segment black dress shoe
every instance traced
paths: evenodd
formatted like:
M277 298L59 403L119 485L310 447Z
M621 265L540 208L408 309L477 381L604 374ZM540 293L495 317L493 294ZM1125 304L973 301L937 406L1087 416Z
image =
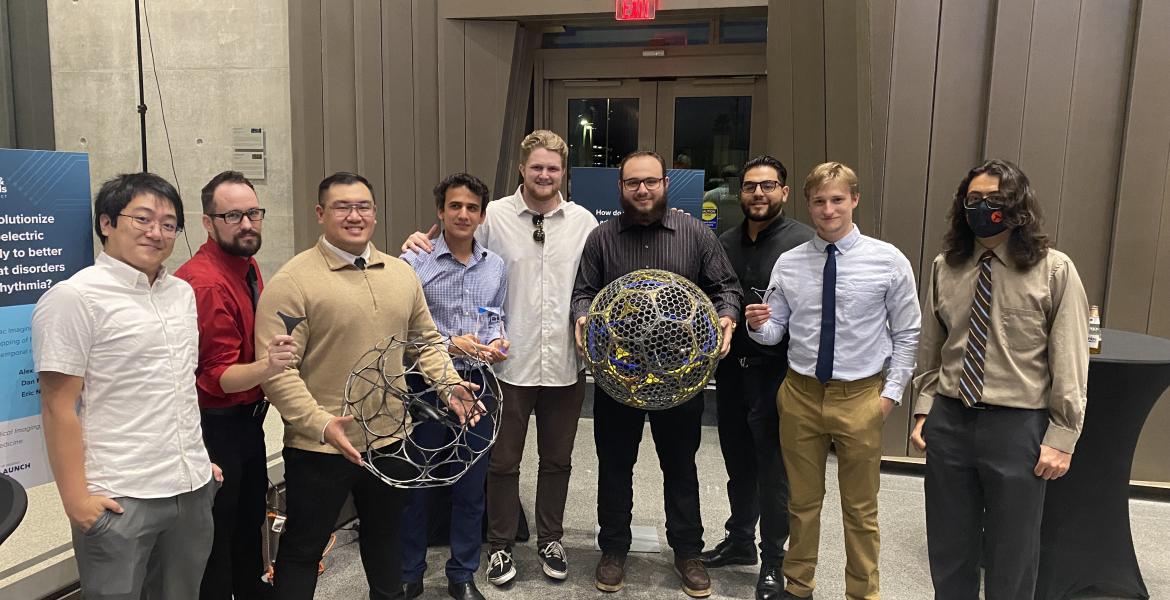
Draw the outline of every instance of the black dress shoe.
M754 543L734 543L728 536L711 550L701 553L700 559L706 567L720 567L728 565L755 565L758 559Z
M422 594L424 588L423 584L420 580L419 582L405 582L403 585L403 590L405 600L410 600L419 596Z
M474 580L462 583L448 583L448 594L453 598L457 600L484 600L484 596L479 591L475 585Z
M780 600L782 592L784 592L783 579L778 565L765 565L761 567L759 578L756 585L756 600Z

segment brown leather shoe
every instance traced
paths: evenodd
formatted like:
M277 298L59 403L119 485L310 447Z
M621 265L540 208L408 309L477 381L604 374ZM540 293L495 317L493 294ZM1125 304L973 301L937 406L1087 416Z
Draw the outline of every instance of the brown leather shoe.
M604 592L616 592L622 590L624 583L624 566L626 559L626 555L603 554L596 567L595 576L596 580L595 584L598 589Z
M706 568L698 557L680 558L675 558L675 568L682 580L684 592L689 596L695 598L704 598L711 595L711 581Z

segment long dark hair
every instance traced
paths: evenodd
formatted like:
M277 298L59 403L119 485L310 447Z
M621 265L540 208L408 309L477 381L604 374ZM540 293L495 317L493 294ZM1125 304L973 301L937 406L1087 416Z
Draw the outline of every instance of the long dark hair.
M1049 245L1048 236L1041 231L1042 213L1034 191L1027 176L1012 162L1000 159L991 159L970 170L959 185L948 215L950 228L944 239L944 253L947 264L957 267L969 260L975 249L975 235L967 222L964 202L971 181L979 175L985 174L999 178L999 191L1005 198L1004 216L1006 222L1011 229L1007 249L1017 266L1022 270L1032 267L1046 256Z

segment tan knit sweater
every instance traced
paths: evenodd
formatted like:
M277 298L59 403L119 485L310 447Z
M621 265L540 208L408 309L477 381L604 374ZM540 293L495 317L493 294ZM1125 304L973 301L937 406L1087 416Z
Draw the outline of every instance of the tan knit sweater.
M255 332L257 359L264 359L271 336L285 333L285 327L277 312L308 318L292 332L301 358L295 366L261 384L264 391L285 422L285 446L316 452L337 453L336 449L321 442L321 434L331 418L342 415L347 379L360 358L389 336L415 330L434 343L441 340L430 315L420 283L411 266L372 247L366 270L360 270L320 243L294 257L267 282L258 303ZM410 429L401 402L390 396L366 393L372 387L359 379L350 400L363 398L359 407L365 415L373 415L382 407L383 416L368 423L385 438L368 437L360 424L350 424L349 439L358 450L382 447L404 437ZM446 353L425 351L420 365L429 376L451 382L457 381ZM387 357L392 369L403 363L401 351Z

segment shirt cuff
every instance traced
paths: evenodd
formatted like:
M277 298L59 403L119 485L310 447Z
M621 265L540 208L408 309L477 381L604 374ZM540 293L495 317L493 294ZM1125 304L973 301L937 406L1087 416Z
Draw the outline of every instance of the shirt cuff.
M915 416L922 415L928 415L932 408L935 395L934 393L927 393L923 392L918 395L914 404L913 413Z
M1042 444L1070 454L1074 452L1076 443L1079 438L1079 432L1056 424L1050 420L1048 428L1043 440Z
M887 381L884 386L882 392L882 396L891 399L899 407L902 403L902 397L906 386L892 381Z

